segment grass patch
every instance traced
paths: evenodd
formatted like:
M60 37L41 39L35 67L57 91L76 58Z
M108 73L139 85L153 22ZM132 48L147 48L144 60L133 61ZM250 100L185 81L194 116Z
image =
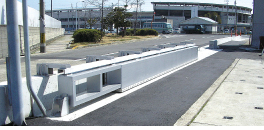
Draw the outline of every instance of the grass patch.
M119 35L113 34L108 34L104 36L101 41L96 43L94 42L83 42L71 44L71 48L74 49L79 48L77 47L82 47L91 45L96 44L110 44L116 42L120 42L133 40L137 40L151 38L158 37L153 35L141 36L127 36L123 37Z

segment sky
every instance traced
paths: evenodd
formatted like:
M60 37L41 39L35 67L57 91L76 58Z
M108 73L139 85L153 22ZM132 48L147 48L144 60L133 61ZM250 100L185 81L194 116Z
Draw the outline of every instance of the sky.
M151 2L194 2L207 3L226 4L226 2L224 1L229 1L229 5L234 5L234 1L236 0L140 0L145 2L143 3L146 3L142 5L142 11L153 11L153 4L152 6ZM53 0L53 9L68 9L74 7L72 8L76 8L76 2L78 8L82 8L83 6L81 0ZM240 6L246 7L253 8L252 2L254 1L252 0L237 0L237 5ZM33 8L37 10L39 10L39 0L27 0L28 5ZM51 0L44 0L45 2L45 8L46 10L50 10L51 8ZM117 5L118 1L118 0L109 0L104 4L107 6L113 5L112 4L112 3ZM119 0L120 5L120 6L123 5L125 0ZM93 7L95 6L88 5L88 7ZM21 0L17 0L21 2L23 1ZM133 1L137 1L135 0L130 0ZM132 11L133 11L133 9L129 10Z

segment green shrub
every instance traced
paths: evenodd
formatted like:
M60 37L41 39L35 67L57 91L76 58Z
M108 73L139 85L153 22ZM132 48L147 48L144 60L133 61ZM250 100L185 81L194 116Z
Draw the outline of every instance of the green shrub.
M124 35L128 36L132 36L134 33L134 29L127 29L126 32L126 34ZM119 31L118 35L122 35L123 31Z
M101 39L101 32L97 30L93 29L78 29L80 30L76 30L73 35L74 41L74 43L81 42L99 42Z
M146 29L141 29L137 30L136 35L143 36L149 35L153 35L157 36L158 34L158 32L156 30L152 29L144 28Z
M158 34L158 32L156 30L152 29L144 28L146 29L136 29L136 35L139 36L153 35L157 36ZM126 36L132 36L134 33L134 29L127 29L126 32ZM119 35L122 35L122 32L119 32Z

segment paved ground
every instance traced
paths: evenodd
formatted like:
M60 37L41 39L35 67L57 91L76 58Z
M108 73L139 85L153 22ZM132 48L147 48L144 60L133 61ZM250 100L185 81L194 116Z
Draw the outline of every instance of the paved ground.
M263 83L264 71L264 63L262 59L264 57L258 57L259 53L251 52L245 52L240 49L233 49L234 46L228 45L230 47L225 46L226 49L220 53L233 53L232 54L238 53L237 58L232 64L213 84L189 109L174 125L177 126L187 126L185 125L194 126L263 126L264 124L262 119L264 112L263 110L264 104L262 100L264 97L264 87Z
M246 126L255 125L263 125L262 121L264 104L260 101L264 98L263 91L264 91L263 80L263 76L264 64L259 56L259 52L252 51L248 51L247 46L241 49L237 45L246 43L244 42L230 42L221 46L224 50L176 72L131 93L111 103L93 111L77 119L69 121L58 121L45 118L27 119L27 125L81 125L88 126L93 125L102 126L106 125L125 126L130 126L134 125L139 126L145 125L150 126L164 125L169 126L184 126L188 125L193 126L236 126L241 125ZM53 49L47 49L50 50L58 51L64 46L72 39L68 36L63 43L57 42L57 46L53 46ZM112 96L114 94L109 94L102 98L96 100L90 104ZM37 62L45 62L45 59L41 59ZM73 62L71 59L69 63ZM74 63L78 64L76 60Z
M72 35L65 35L57 39L53 42L52 43L52 44L47 45L46 48L46 53L52 53L56 52L65 51L65 50L70 42L72 39L73 41ZM38 51L37 53L39 53Z
M264 112L263 110L264 104L263 100L264 96L263 82L264 72L264 66L263 62L259 60L243 59L237 59L231 67L231 72L227 75L226 79L222 82L217 90L199 114L191 124L191 126L203 126L207 125L212 126L264 126L263 118Z
M223 46L224 50L196 63L178 71L130 94L77 119L70 121L56 121L44 118L31 119L27 120L28 125L97 125L101 126L105 125L128 126L134 125L139 126L145 125L149 126L172 125L180 126L185 125L198 126L233 125L263 125L262 120L263 113L261 99L263 99L263 72L264 66L257 52L249 52L234 45L242 44L245 42L230 42ZM255 110L255 107L260 108Z

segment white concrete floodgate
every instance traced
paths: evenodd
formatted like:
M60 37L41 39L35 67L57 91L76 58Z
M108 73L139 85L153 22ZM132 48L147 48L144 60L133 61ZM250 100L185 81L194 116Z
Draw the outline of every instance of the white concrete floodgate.
M122 93L116 93L103 99L99 101L90 103L90 104L72 112L69 114L63 117L50 117L48 118L52 120L63 121L72 121L81 117L102 107L115 101L125 96L142 88L152 83L169 75L173 73L186 67L202 60L222 50L220 49L208 49L209 47L209 45L202 47L199 48L198 55L198 60L171 71L172 72L170 72L152 80L148 82L142 84L134 88L129 90ZM245 39L239 39L239 41L243 41Z
M169 75L175 72L184 68L208 57L222 50L218 49L216 49L214 50L208 49L209 45L207 46L206 46L199 48L198 55L198 60L197 60L193 62L176 69L170 72L152 80L148 82L142 84L134 88L129 90L122 93L117 93L110 96L99 101L91 103L91 104L73 112L63 117L50 117L49 119L53 120L64 121L72 121L91 112L104 106L121 98L144 87L152 83Z

